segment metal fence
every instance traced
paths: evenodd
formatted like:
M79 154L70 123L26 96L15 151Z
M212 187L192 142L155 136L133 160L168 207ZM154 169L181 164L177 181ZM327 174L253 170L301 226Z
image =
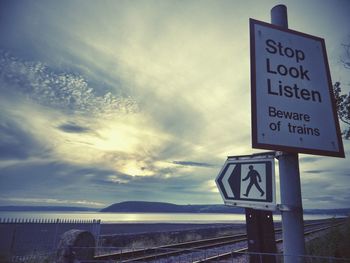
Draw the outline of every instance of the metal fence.
M163 263L198 263L209 262L232 263L283 263L285 258L289 256L281 253L260 253L238 252L232 251L224 258L216 258L221 252L219 248L215 250L197 249L188 249L185 254L182 248L177 250L182 253L171 256L161 256L161 254L168 253L169 249L158 248L158 255L144 260L139 255L138 259L133 260L132 258L123 258L123 252L128 254L133 250L140 250L135 248L97 247L94 249L98 253L108 254L109 253L121 253L119 258L117 257L106 259L79 259L75 258L70 262L79 263L111 263L134 262ZM56 263L56 256L54 252L41 254L40 253L27 256L20 256L12 257L10 263ZM299 256L291 255L295 260L295 263L350 263L350 258L341 258L320 256L308 255ZM176 253L177 249L171 249L171 251ZM80 247L72 249L84 249Z
M65 232L71 229L77 229L89 231L93 234L96 240L98 240L100 233L100 220L79 220L57 219L4 219L0 218L0 256L8 258L11 257L27 257L33 255L37 255L49 253L56 250L61 235Z

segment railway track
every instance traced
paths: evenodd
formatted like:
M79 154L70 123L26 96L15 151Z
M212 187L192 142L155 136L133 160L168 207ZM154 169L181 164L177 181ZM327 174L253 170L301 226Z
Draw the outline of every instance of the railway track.
M115 253L111 253L103 255L95 256L95 260L115 260L119 262L148 262L152 261L163 262L181 261L182 262L187 261L199 263L203 262L218 261L237 256L241 256L243 252L247 252L247 238L246 234L238 234L234 235L221 237L201 240L162 246L151 248L128 251L120 251ZM316 232L323 231L330 228L344 223L345 222L339 219L335 225L333 221L328 220L320 222L305 224L305 235L309 235ZM275 230L276 236L281 236L282 230L280 228ZM183 258L188 258L188 260L175 260L174 257ZM278 243L282 243L282 239L277 237L276 242Z
M226 259L231 259L237 257L242 257L244 254L244 252L248 252L248 247L244 247L244 248L239 249L224 253L219 254L200 260L193 261L192 263L202 263L215 261L216 262L222 261ZM304 236L306 236L319 232L324 231L336 226L343 224L343 221L342 223L338 223L334 225L330 225L309 230L305 231ZM278 239L276 239L276 244L280 244L283 243L282 237ZM268 255L270 254L265 254Z
M174 256L193 250L206 249L225 245L239 242L247 240L246 234L240 234L236 235L228 236L223 237L194 241L175 244L163 246L152 248L128 251L111 254L97 256L95 259L103 259L101 260L115 259L119 261L126 262L145 261L150 260L156 258Z

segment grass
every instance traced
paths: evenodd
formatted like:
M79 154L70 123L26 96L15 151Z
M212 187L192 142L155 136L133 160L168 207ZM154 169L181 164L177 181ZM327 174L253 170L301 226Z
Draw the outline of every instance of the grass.
M345 258L350 259L350 217L348 217L345 224L331 228L331 230L326 234L314 239L310 241L306 244L306 254L313 256L320 256L341 258Z

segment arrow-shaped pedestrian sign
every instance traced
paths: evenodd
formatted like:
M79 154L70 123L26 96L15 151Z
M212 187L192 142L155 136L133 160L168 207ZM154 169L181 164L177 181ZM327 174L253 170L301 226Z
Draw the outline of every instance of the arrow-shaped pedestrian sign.
M223 199L225 204L229 205L255 208L263 210L276 210L275 189L274 162L274 158L255 158L242 160L233 157L229 157L218 175L216 179L216 183Z

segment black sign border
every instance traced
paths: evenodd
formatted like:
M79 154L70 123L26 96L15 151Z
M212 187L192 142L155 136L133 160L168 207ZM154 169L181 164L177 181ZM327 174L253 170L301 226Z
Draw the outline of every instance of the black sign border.
M325 42L323 38L318 37L297 31L280 27L279 26L260 21L250 18L250 51L251 73L251 112L252 116L251 120L252 130L252 148L273 150L297 153L303 153L308 154L328 156L345 158L344 148L343 145L338 117L336 111L336 106L333 92L328 60L326 52ZM283 145L273 144L266 144L258 142L257 130L257 126L256 87L256 80L255 37L255 25L259 25L282 31L289 33L298 35L306 38L310 38L321 42L327 77L328 83L329 93L331 100L332 105L332 109L337 135L337 139L339 147L339 151L331 151L307 148L287 146Z

